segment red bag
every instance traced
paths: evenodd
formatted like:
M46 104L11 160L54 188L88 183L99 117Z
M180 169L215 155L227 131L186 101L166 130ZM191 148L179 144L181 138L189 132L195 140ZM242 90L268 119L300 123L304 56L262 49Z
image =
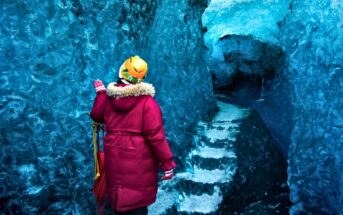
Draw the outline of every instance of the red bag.
M106 189L106 180L104 164L104 153L100 148L100 136L99 132L101 128L102 132L102 136L103 134L103 130L100 124L95 122L93 122L92 135L94 150L94 164L95 180L93 186L93 192L95 196L96 202L96 214L101 213L99 214L104 214L104 206L106 195L107 190ZM100 211L99 210L100 207Z

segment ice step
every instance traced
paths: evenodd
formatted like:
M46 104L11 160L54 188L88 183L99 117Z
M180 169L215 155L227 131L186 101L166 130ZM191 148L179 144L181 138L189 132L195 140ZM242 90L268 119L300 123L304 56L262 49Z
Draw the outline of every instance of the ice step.
M200 121L202 122L199 122L196 128L196 132L197 131L201 133L201 131L212 129L216 129L221 130L225 129L230 130L234 130L238 128L240 124L240 122L234 121L235 122L229 121L214 121L207 123Z
M201 183L186 179L181 179L183 180L179 180L175 187L180 193L184 193L188 195L192 195L211 194L214 192L214 188L215 186L219 186L221 184L215 184Z
M201 169L211 170L218 169L225 169L230 165L235 162L236 156L234 152L233 151L229 151L225 148L217 148L206 146L201 146L191 151L187 157L186 162L189 166L196 166L200 168Z
M193 169L193 172L189 172L179 173L178 176L180 179L189 180L195 182L207 184L222 183L227 183L231 181L236 171L237 167L236 165L230 165L228 168L224 169L218 169L210 170L198 168L196 165Z
M196 166L202 169L212 170L217 169L225 169L229 167L231 165L235 165L236 163L236 158L232 158L224 157L220 159L209 158L205 158L194 155L190 161L186 160L186 165L191 166Z
M178 194L175 190L173 191L167 191L160 188L159 187L157 195L157 199L155 203L149 206L148 211L149 211L149 215L159 215L166 214L166 212L169 209L174 205L178 198Z
M212 141L207 138L203 137L201 138L200 138L197 145L206 147L217 148L225 148L229 150L234 147L234 141L235 143L236 139L230 139L218 140Z
M240 121L246 117L249 113L248 109L243 109L237 106L218 101L217 104L220 110L214 118L212 122L199 122L196 128L197 133L194 137L194 142L198 147L190 152L187 157L186 161L188 165L186 172L176 173L172 181L164 183L165 186L159 187L157 201L149 207L149 215L182 214L214 214L223 200L223 195L220 187L229 185L236 173L237 167L237 158L233 149L236 136L239 132L240 126Z
M231 121L240 120L246 118L250 112L249 111L248 109L244 109L238 106L227 103L221 102L222 101L217 101L217 106L218 106L220 110L214 118L213 121Z
M220 204L223 200L222 192L218 186L215 186L214 190L215 190L213 194L212 195L208 194L196 195L180 195L178 205L178 211L182 212L191 213L199 213L203 214L214 213L218 208Z
M237 125L237 128L233 127L215 127L205 128L201 131L198 131L198 136L207 138L209 141L214 142L218 140L227 140L234 141L236 140L236 136L239 132L239 124L235 124Z
M230 158L236 158L236 156L234 152L232 151L228 151L224 148L215 148L207 146L202 146L194 150L190 153L190 156L194 156L196 155L205 158L209 158L220 159L225 157Z

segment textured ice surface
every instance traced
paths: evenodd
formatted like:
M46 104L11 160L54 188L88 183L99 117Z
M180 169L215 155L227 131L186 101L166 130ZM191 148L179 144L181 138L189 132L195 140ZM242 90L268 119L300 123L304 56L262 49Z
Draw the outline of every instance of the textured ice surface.
M205 44L208 48L208 55L209 69L212 75L215 89L223 91L230 90L230 96L235 99L237 104L255 108L262 116L266 124L271 130L274 137L278 140L277 145L286 158L288 146L290 142L290 128L292 124L292 120L288 117L291 114L287 83L280 73L283 61L283 53L279 38L280 35L279 30L284 18L289 11L290 4L290 0L273 0L269 1L257 0L231 0L227 1L219 0L215 0L210 2L209 6L202 15L202 21L203 27L207 29L204 38Z
M219 112L214 117L210 124L199 123L198 135L205 136L209 142L208 144L216 144L217 141L225 141L221 144L218 144L216 148L210 146L203 142L202 145L198 147L189 153L188 159L191 159L195 156L199 156L203 159L210 158L214 159L233 158L232 162L225 164L227 168L221 169L216 168L214 169L203 169L194 164L190 167L191 172L179 173L178 177L196 182L205 184L207 183L211 184L218 183L226 183L231 182L237 168L235 160L237 159L235 153L228 143L236 140L235 137L239 131L239 123L233 121L246 118L249 114L249 111L240 107L219 101L217 101L217 105L219 108ZM193 163L190 161L186 161L186 163Z
M28 187L26 190L27 194L32 195L38 194L43 190L44 186L30 186L32 187Z
M27 164L19 166L18 165L18 170L22 178L23 177L29 179L29 180L36 174L37 170L36 170L34 165L32 164Z
M245 36L250 35L261 41L265 42L278 43L278 35L279 31L278 24L284 17L288 11L289 4L289 0L271 0L267 1L263 0L212 0L202 16L202 25L207 28L204 39L206 46L210 47L216 44L219 39L227 35L243 35Z
M95 94L92 84L93 79L102 79L106 85L116 80L118 68L127 57L138 54L149 63L149 73L147 81L156 85L157 99L161 106L164 114L165 129L176 159L186 152L183 148L191 143L190 125L202 118L206 118L213 112L215 105L212 91L211 78L204 61L200 21L203 7L184 0L178 1L134 1L130 0L118 1L76 1L62 0L42 1L24 0L22 1L0 1L0 113L1 117L0 132L0 140L2 155L0 159L0 180L3 184L0 193L0 199L9 209L14 208L11 213L22 214L68 214L73 212L81 214L90 214L93 209L89 205L94 205L91 190L93 174L92 150L90 138L91 122L88 113L92 105ZM19 177L25 173L17 167L30 164L37 171L30 180L26 177ZM30 198L36 192L35 201ZM177 165L182 169L182 162ZM182 150L177 147L182 144Z
M197 195L193 195L181 197L182 201L179 206L179 210L181 211L190 213L195 212L206 214L207 213L212 213L218 209L219 205L222 201L223 197L219 187L215 186L214 190L215 190L213 194L211 195L207 194Z
M215 213L218 209L223 200L221 188L230 186L237 169L237 158L231 141L234 141L234 137L238 134L239 126L239 122L231 122L234 120L246 118L250 111L228 104L218 102L219 111L211 122L199 122L196 130L197 132L194 137L196 148L189 152L184 161L187 165L186 171L176 173L171 183L162 185L163 189L159 189L158 198L161 198L149 208L149 214L165 214L172 213L182 212L187 214L196 212L202 214ZM222 139L211 140L209 130L220 130L224 135ZM178 197L175 201L175 193L178 193ZM231 129L224 130L225 126ZM215 148L212 144L216 145ZM172 202L174 198L175 202Z
M202 15L202 24L207 30L204 36L204 43L209 48L208 53L209 68L214 77L214 81L215 87L221 87L229 85L233 82L232 77L241 73L245 74L256 74L260 76L267 76L269 71L274 69L280 55L279 40L279 24L283 19L288 11L289 5L289 0L272 0L268 1L260 0L212 0Z
M260 98L254 105L264 118L276 138L290 142L289 156L288 181L291 191L291 199L294 204L291 210L291 214L341 214L343 210L343 161L342 157L343 149L343 121L342 108L343 70L342 66L343 60L343 2L338 0L327 1L319 0L314 1L308 0L282 1L240 1L211 1L202 18L202 23L207 29L205 36L205 43L209 50L210 59L215 62L211 65L217 73L217 83L229 83L237 72L248 74L262 74ZM283 56L279 55L267 56L266 62L270 62L275 66L265 67L264 63L258 65L260 54L275 51L282 48ZM254 72L272 69L271 77L275 81L268 80L268 73ZM282 145L281 149L287 153L287 146ZM266 43L264 47L255 41Z
M115 80L117 69L124 59L131 55L138 54L149 62L148 81L153 83L157 90L157 100L161 104L164 115L167 134L177 158L179 168L185 164L181 160L191 144L187 141L192 135L186 128L198 121L201 117L206 118L214 105L209 71L216 67L208 66L203 56L204 52L200 22L204 1L173 0L159 1L67 1L61 0L40 2L26 0L22 1L0 1L0 93L1 135L0 180L3 184L0 191L0 199L6 207L4 213L25 214L89 214L93 212L94 201L91 190L92 180L92 156L90 140L90 121L87 114L95 94L92 88L92 79L101 78L106 83ZM238 177L233 186L244 193L260 195L260 191L271 187L271 179L255 173L255 160L261 172L274 172L277 160L266 129L261 124L244 127L252 133L232 132L239 136L244 136L243 141L235 145L239 150L228 153L232 159L239 162ZM226 53L225 46L213 46L213 55L229 60L236 59L241 50L248 50L236 63L241 63L240 70L249 73L271 68L264 65L270 61L274 62L277 51L271 56L263 55L274 47L258 43L248 42L251 38L274 43L277 18L285 11L281 9L275 18L268 19L272 23L262 22L262 26L250 26L251 30L242 46L234 46ZM261 4L256 3L262 1L230 1L238 15L230 14L227 20L246 20L242 23L252 23L251 14L256 14L256 19L265 20L275 8L264 6L277 1L265 1ZM190 200L199 200L199 196L208 197L213 195L204 191L210 187L199 182L181 181L189 193L184 197L187 207L191 212L195 209ZM207 169L195 172L209 171L217 162L223 164L227 156L212 159L213 146L230 148L236 139L220 139L213 142L207 142L208 157L202 157L202 165L208 165ZM208 25L209 34L214 41L222 40L228 46L238 41L234 38L229 41ZM165 201L165 208L169 209L174 196L170 196L169 190L167 195L161 195L161 199ZM204 211L215 210L220 198L216 198ZM240 202L246 202L245 195L237 195L231 197ZM226 15L224 9L210 12L216 20L219 11ZM219 3L226 7L231 3L221 1L212 1ZM260 11L250 10L252 5L259 7ZM223 122L212 124L219 129ZM340 8L340 3L336 1L331 4ZM226 163L235 169L237 163ZM228 122L228 129L237 128ZM257 130L256 139L250 135ZM192 173L190 168L191 177L201 175ZM243 181L252 186L242 186ZM224 175L219 182L226 182ZM256 57L260 50L266 50L261 54ZM339 125L340 121L338 116L335 123ZM217 173L225 174L225 170L221 170ZM262 29L268 30L261 36ZM255 66L257 62L262 62L260 66ZM238 50L238 54L229 54ZM264 136L258 136L262 130ZM228 199L226 204L232 206ZM243 12L246 5L247 13ZM201 150L201 155L207 154ZM213 133L212 137L220 133ZM265 12L266 17L260 13ZM314 53L320 53L320 49ZM196 194L190 192L202 192Z
M285 166L278 165L282 159L279 153L272 144L270 136L268 132L263 125L261 120L257 117L256 113L252 114L250 110L244 108L218 101L219 111L211 122L199 122L196 129L196 133L194 139L195 148L189 152L184 161L187 166L186 171L177 171L172 181L168 183L161 183L159 191L158 198L162 198L149 207L149 214L216 214L234 214L235 211L240 211L247 206L259 199L268 199L259 202L256 210L261 211L265 207L269 206L270 197L273 198L275 194L271 194L271 188L275 189L278 185L274 183L279 179L282 168L285 174ZM288 198L287 192L283 191L284 196L272 200L275 202L275 209L270 211L274 212L280 210L283 212L287 211ZM217 130L219 135L221 131L225 135L218 139L212 137L208 130ZM171 202L175 197L176 192L178 197L174 203ZM283 182L287 179L283 176ZM285 204L281 203L283 200Z
M291 12L286 18L282 27L281 42L287 55L285 66L286 80L289 85L291 101L294 111L294 118L296 122L293 128L289 153L288 181L291 191L291 200L294 204L291 210L291 214L343 214L343 113L342 109L343 105L343 27L343 1L326 1L296 0L292 2Z
M211 57L219 62L215 68L222 76L216 76L221 82L231 83L236 72L248 74L252 71L263 71L269 68L275 73L269 73L272 78L268 78L268 73L253 72L252 74L262 74L260 96L253 104L260 113L276 138L290 143L289 155L288 181L291 191L291 199L294 204L291 210L291 214L341 214L343 210L343 161L342 157L343 149L343 117L342 113L343 59L343 1L325 1L295 0L288 6L285 1L279 11L273 11L274 16L284 15L285 19L278 23L279 33L276 39L279 43L274 43L272 39L266 39L251 33L254 28L247 29L243 22L236 22L232 24L237 14L250 18L249 5L257 11L264 5L253 5L258 1L235 1L242 11L247 11L247 13L234 13L235 7L230 1L217 6L224 9L216 11L216 16L208 15L206 10L203 17L203 23L208 29L205 39L209 45ZM271 62L274 66L266 68L264 63L257 64L260 54L272 51L282 50L282 55L266 56L266 62ZM220 35L221 30L215 31L226 25L231 30L230 23L236 29L243 30L235 35L225 36ZM263 46L255 40L263 41L274 46ZM217 21L219 26L204 19L213 16L212 21ZM221 19L221 15L232 16L232 20ZM280 148L286 153L288 146L283 144ZM266 27L266 38L272 34ZM263 1L267 4L274 1ZM290 12L285 16L285 10ZM251 39L245 35L252 35ZM261 22L262 27L266 22Z
M287 157L287 152L290 141L289 137L291 132L292 121L289 117L291 113L289 94L289 85L283 75L284 58L282 47L279 40L280 34L280 27L290 8L290 0L274 0L270 1L250 0L232 0L228 1L211 1L208 7L203 14L202 19L203 26L208 30L204 36L205 43L208 48L208 54L209 68L212 74L215 90L228 91L237 104L254 108L260 113L268 127L277 141L278 148L282 151L285 157Z

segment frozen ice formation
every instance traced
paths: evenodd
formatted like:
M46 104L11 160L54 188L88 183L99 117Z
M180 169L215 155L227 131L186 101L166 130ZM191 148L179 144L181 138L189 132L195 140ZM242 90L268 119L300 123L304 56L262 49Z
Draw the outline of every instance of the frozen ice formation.
M257 40L268 43L277 44L279 42L278 38L279 30L278 23L282 21L288 11L289 4L290 0L270 0L266 1L262 0L212 0L202 16L202 25L208 29L204 36L204 40L206 47L213 48L214 53L219 47L216 47L216 43L225 36L230 35L252 36Z
M285 181L285 175L280 177L280 168L285 168L285 165L279 165L282 160L280 154L273 145L267 131L256 114L247 109L220 101L218 101L219 112L214 117L211 122L199 122L196 129L196 133L194 137L195 147L189 152L184 161L187 164L185 172L176 172L172 181L162 182L159 188L157 202L149 207L149 215L176 214L232 214L243 209L254 202L259 202L257 208L271 207L269 203L273 198L275 204L279 204L274 208L283 212L288 210L287 203L288 198L286 192L282 192L283 197L271 193L271 199L265 198L265 193L270 193L273 186L278 187L277 183L282 177ZM210 130L214 132L207 132Z
M279 147L288 159L288 181L291 191L291 199L294 205L290 209L290 214L341 214L343 210L342 186L343 168L342 152L343 138L342 92L343 56L343 2L335 0L329 1L293 0L295 1L211 1L202 18L202 24L207 30L204 37L205 43L209 50L209 59L216 86L237 90L234 95L238 97L243 97L251 102L243 101L249 106L253 106L261 115L275 138L282 142ZM255 86L251 90L246 92L248 83ZM241 92L236 88L246 90ZM256 95L251 95L257 91Z
M265 42L278 43L278 37L279 31L278 24L284 17L287 14L290 1L288 0L271 0L267 1L259 0L212 0L202 16L202 23L208 30L205 35L205 44L208 46L215 44L221 37L228 35L252 35L257 39Z
M278 147L286 158L290 137L289 139L291 121L288 117L291 112L289 107L288 88L284 80L275 81L275 77L281 76L280 73L284 58L284 54L280 42L280 28L290 8L290 0L273 0L269 1L255 0L234 0L226 1L216 0L211 2L202 15L202 26L207 29L204 35L204 42L208 49L207 58L209 65L209 69L212 75L214 88L219 91L234 91L229 95L237 99L239 104L255 108L260 113L269 129L271 129L273 135L277 140ZM277 108L281 108L283 112L275 112Z
M9 210L15 207L17 214L90 214L91 196L92 174L91 121L88 114L92 105L95 95L92 83L94 79L102 79L105 84L116 80L118 76L118 68L127 57L138 54L149 63L149 72L146 81L153 83L157 92L156 98L161 106L164 114L165 130L176 157L182 157L192 139L192 125L203 119L208 118L214 111L215 105L210 74L204 65L198 62L204 62L201 30L199 26L202 10L194 5L188 5L188 1L157 1L153 0L143 1L110 1L62 0L42 1L25 0L21 1L0 1L0 89L1 93L0 104L1 121L0 126L0 143L3 154L0 158L0 181L4 182L0 191L0 202L4 201ZM18 179L18 166L32 165L37 171L28 185L25 178ZM181 169L183 162L178 162ZM182 148L177 147L182 144Z
M281 42L286 55L286 60L284 66L284 80L289 86L290 101L294 111L293 115L294 125L292 129L288 161L288 181L291 192L291 200L294 204L290 209L290 214L343 214L343 113L342 109L343 105L342 95L343 91L343 1L325 1L297 0L292 2L291 12L286 18L281 31Z
M247 202L245 212L276 211L287 204L287 191L277 196L269 192L274 183L267 176L279 173L284 166L269 133L255 111L245 116L240 107L219 103L220 111L212 123L208 121L214 113L215 100L213 96L212 79L215 89L232 90L230 95L239 98L241 102L257 110L288 160L288 182L291 192L291 214L341 214L343 210L343 117L342 113L343 77L343 3L339 0L226 0L198 1L191 0L141 1L79 1L57 0L40 2L25 0L21 1L2 1L0 5L0 97L1 135L0 180L3 184L0 190L1 211L19 214L90 214L92 174L91 168L90 125L88 114L95 94L92 88L92 80L99 78L107 83L115 80L119 66L128 56L138 54L149 62L148 82L152 82L157 90L157 100L161 104L164 115L166 131L181 171L176 173L175 181L161 187L156 205L151 206L151 213L156 214L177 212L188 213L226 210L236 213L235 202ZM194 201L211 198L207 206L194 206ZM221 114L225 114L225 120L219 120ZM195 132L191 127L197 124Z

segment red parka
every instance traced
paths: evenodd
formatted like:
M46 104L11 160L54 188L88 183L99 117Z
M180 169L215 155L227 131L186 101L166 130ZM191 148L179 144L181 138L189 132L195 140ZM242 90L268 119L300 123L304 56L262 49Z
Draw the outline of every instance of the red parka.
M104 139L105 166L107 186L107 195L112 207L115 211L122 212L131 210L149 205L156 200L156 196L158 184L158 178L157 173L159 168L165 171L174 168L175 164L172 153L167 142L163 126L162 114L159 106L153 97L155 93L154 87L150 84L146 83L141 83L130 85L117 84L113 82L109 84L106 90L98 92L90 115L94 121L104 123L106 134Z

